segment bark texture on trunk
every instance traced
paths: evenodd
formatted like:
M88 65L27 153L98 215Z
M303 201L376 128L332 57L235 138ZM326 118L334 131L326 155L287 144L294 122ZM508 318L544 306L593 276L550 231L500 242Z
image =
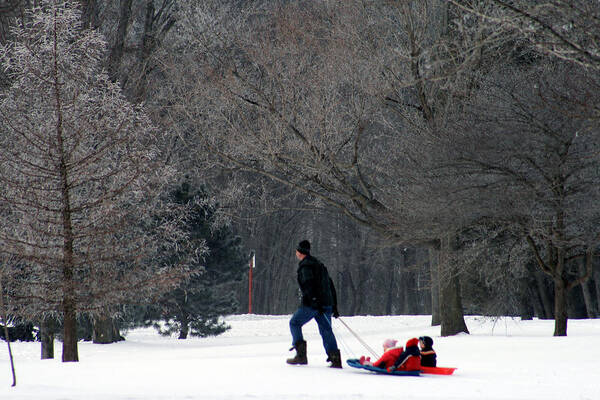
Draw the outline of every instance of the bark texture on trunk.
M561 279L555 279L554 283L555 295L554 311L555 317L555 325L554 336L567 336L567 322L568 318L567 309L567 290L565 282Z
M181 327L180 330L178 339L187 339L189 332L189 327L190 323L188 315L184 313L184 314L180 315L179 318Z
M54 349L55 329L54 322L48 319L49 318L44 318L40 325L41 356L41 359L54 359Z
M122 340L119 330L115 323L114 319L107 317L96 317L93 322L93 330L92 339L93 343L102 344L108 344L117 342Z
M439 266L440 298L441 336L449 336L461 333L469 333L464 318L458 272L451 258L452 253L456 247L456 235L450 234L442 241L441 250L442 255Z
M63 303L63 312L64 316L63 325L64 323L63 332L63 341L62 362L79 362L77 345L78 339L77 334L76 311L74 301L68 298L66 298Z
M429 249L430 267L431 291L431 313L432 317L431 326L437 326L441 325L440 304L439 275L438 273L440 252L439 249L439 241L437 246Z

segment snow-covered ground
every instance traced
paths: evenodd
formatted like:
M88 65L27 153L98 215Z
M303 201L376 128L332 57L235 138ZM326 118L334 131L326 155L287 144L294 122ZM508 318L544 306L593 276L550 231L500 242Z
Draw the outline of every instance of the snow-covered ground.
M413 336L430 335L434 340L440 366L453 366L459 368L453 376L422 375L418 377L386 376L344 366L342 370L329 369L314 320L305 326L309 362L308 366L288 366L284 361L291 355L287 316L239 315L226 318L232 329L219 337L183 340L160 337L151 328L130 331L125 342L103 345L81 342L79 346L80 363L60 363L61 343L56 343L57 359L41 361L39 343L12 343L18 386L12 387L6 342L0 342L0 399L54 400L213 399L303 399L433 399L596 400L600 399L600 320L569 320L568 337L552 337L553 321L506 319L495 320L478 317L467 317L467 325L472 334L441 338L438 327L430 327L430 316L342 317L343 321L378 353L385 338L397 338L403 343ZM369 353L339 321L334 320L334 327L344 360Z

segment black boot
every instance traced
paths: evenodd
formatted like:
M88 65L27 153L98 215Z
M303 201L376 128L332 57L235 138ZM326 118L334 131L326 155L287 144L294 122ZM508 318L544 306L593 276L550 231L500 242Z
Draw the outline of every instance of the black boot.
M342 368L341 357L339 349L337 350L331 351L328 355L328 361L332 361L330 367L333 368Z
M286 360L287 364L298 365L307 365L307 344L305 340L300 340L294 344L294 346L289 350L296 349L296 356L292 358Z

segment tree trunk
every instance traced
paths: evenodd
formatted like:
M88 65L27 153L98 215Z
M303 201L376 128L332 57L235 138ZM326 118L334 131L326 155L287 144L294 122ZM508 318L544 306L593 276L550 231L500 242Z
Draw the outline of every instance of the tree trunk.
M544 312L545 313L539 317L545 319L553 319L554 315L552 302L550 294L546 286L545 277L544 273L540 271L536 268L534 272L535 280L536 278L537 287L541 300Z
M567 294L566 283L561 279L554 279L555 299L554 308L555 318L555 325L554 336L567 336Z
M184 314L179 316L180 322L180 326L181 326L178 339L187 339L189 332L189 324L190 326L188 315Z
M536 316L541 319L542 319L545 314L541 299L537 290L532 290L532 300L531 300L534 312L534 316Z
M78 353L77 342L78 340L77 333L76 312L74 303L71 299L67 298L63 301L63 312L64 316L63 327L63 341L62 362L78 362Z
M589 318L588 313L587 304L585 300L584 288L585 282L572 288L567 288L567 314L568 318L582 319Z
M428 38L431 44L435 43L439 38L447 35L448 27L448 2L444 0L433 0L430 5L427 17L429 21L427 25L428 29Z
M387 291L385 309L385 315L392 315L394 310L393 304L394 304L395 295L396 281L396 277L397 271L393 262L390 270L388 288L387 286ZM392 258L393 261L393 257Z
M87 29L96 29L100 26L99 17L99 12L97 2L97 0L80 0L82 13L82 22L83 26Z
M450 233L447 238L442 241L441 251L443 256L442 258L444 262L440 262L439 268L440 286L440 304L441 326L441 336L449 336L461 333L469 333L464 318L458 274L449 255L455 250L456 235Z
M347 270L343 270L343 280L344 282L342 286L343 292L343 297L350 300L349 303L349 315L356 315L356 305L357 303L355 286L353 281L351 273Z
M73 257L72 236L70 228L70 218L67 218L69 222L65 242L65 259L63 269L63 285L64 289L63 302L63 341L62 362L75 362L79 361L77 344L78 340L76 314L76 305L74 289ZM70 211L65 213L70 215Z
M464 332L465 333L469 333L464 318L464 314L463 314L459 280L455 275L441 285L440 313L441 315L441 336L449 336Z
M596 265L596 268L594 268L593 279L593 280L595 284L596 300L596 304L598 305L598 311L600 314L600 266Z
M406 271L404 269L404 264L400 267L399 278L400 283L399 285L400 289L400 293L399 297L400 301L399 310L402 315L408 315L409 313L408 305L407 300L407 293L409 289L408 287L408 283L406 275Z
M8 352L10 363L13 381L12 382L12 387L16 386L16 375L15 371L14 364L10 342L10 337L8 329L8 321L7 314L4 302L4 292L3 288L1 270L0 273L0 312L3 320L4 330L4 334L5 338L8 348Z
M418 315L427 315L431 314L432 305L431 304L431 273L430 269L431 267L429 259L429 248L420 248L417 253L418 255L418 264L423 266L419 269L416 275L417 283L417 297Z
M407 300L408 284L406 266L407 266L406 257L406 252L403 250L400 251L399 268L399 295L400 305L399 310L402 315L408 315L409 313L408 305Z
M60 153L60 163L59 167L61 184L61 214L63 233L62 264L62 277L63 293L62 297L63 319L63 343L62 362L79 362L77 344L78 338L77 334L75 281L74 260L74 238L72 222L70 193L71 187L69 180L69 174L67 166L67 157L63 140L63 122L61 90L60 83L55 76L54 85L54 90L56 113L56 134L58 146L58 150ZM58 71L54 71L55 75L58 76Z
M416 249L412 248L408 248L403 252L404 256L404 279L406 283L406 290L404 294L405 305L406 313L407 315L418 314L418 304L417 277L415 270L416 260Z
M264 268L260 270L260 275L265 277L261 279L262 299L260 307L256 309L258 313L271 314L280 306L275 303L279 300L272 294L276 293L276 288L275 283L278 282L278 278L277 274L281 274L282 268L265 268L267 262L272 266L276 265L276 261L273 252L269 260L264 259L261 265ZM262 254L267 254L266 252Z
M49 318L43 318L40 325L41 356L41 359L54 359L54 343L56 328L55 324L53 320Z
M592 279L591 277L592 283L590 283L590 284L592 288L592 292L595 294L594 299L595 300L597 316L600 317L600 267L596 266L597 267L593 270Z
M596 306L594 297L592 291L591 284L592 283L588 281L581 284L587 314L587 318L592 319L598 317L598 311Z
M407 304L408 314L413 315L419 314L419 303L417 285L416 274L410 270L407 274L409 284L405 299Z
M534 303L533 294L531 288L531 280L529 275L521 279L520 279L518 283L519 287L519 306L521 318L523 320L532 320L534 315Z
M431 324L433 326L437 326L441 325L440 304L439 278L438 269L440 264L439 260L440 254L439 241L436 241L436 247L429 247L430 269L431 302L431 313L432 317Z
M189 324L185 324L185 325L182 324L179 335L178 339L183 339L181 340L187 339L189 332Z
M364 314L366 310L363 310L363 306L365 302L365 281L366 281L364 272L362 268L358 270L358 277L354 286L355 290L356 303L355 304L355 312L359 314ZM366 262L366 259L361 261Z
M585 282L581 283L581 286L587 314L587 318L596 318L600 316L599 309L600 305L597 301L594 291L595 291L594 282L594 276L593 272L589 279ZM582 264L582 270L586 268L584 261ZM592 261L592 272L593 270L593 258Z
M100 344L108 344L117 342L122 339L113 319L109 317L98 317L93 319L93 330L92 339L93 343Z
M77 329L75 292L74 288L73 253L73 245L69 207L67 202L67 210L63 213L69 216L64 216L66 229L65 240L63 275L63 285L64 289L63 302L63 343L62 362L75 362L79 361L77 344L78 340Z
M108 59L108 70L111 80L117 81L119 77L119 73L124 52L124 45L131 19L132 0L120 0L120 9L117 30L115 37L115 41L110 51Z

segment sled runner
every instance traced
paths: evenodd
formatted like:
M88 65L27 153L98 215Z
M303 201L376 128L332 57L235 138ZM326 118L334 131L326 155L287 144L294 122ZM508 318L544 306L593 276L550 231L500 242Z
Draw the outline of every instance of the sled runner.
M427 374L448 375L452 375L457 368L449 367L426 367L422 366L421 369L421 373Z
M385 369L367 365L361 365L358 359L347 359L347 364L352 367L356 368L363 369L381 374L393 375L408 376L419 376L421 371L395 371L389 372Z

